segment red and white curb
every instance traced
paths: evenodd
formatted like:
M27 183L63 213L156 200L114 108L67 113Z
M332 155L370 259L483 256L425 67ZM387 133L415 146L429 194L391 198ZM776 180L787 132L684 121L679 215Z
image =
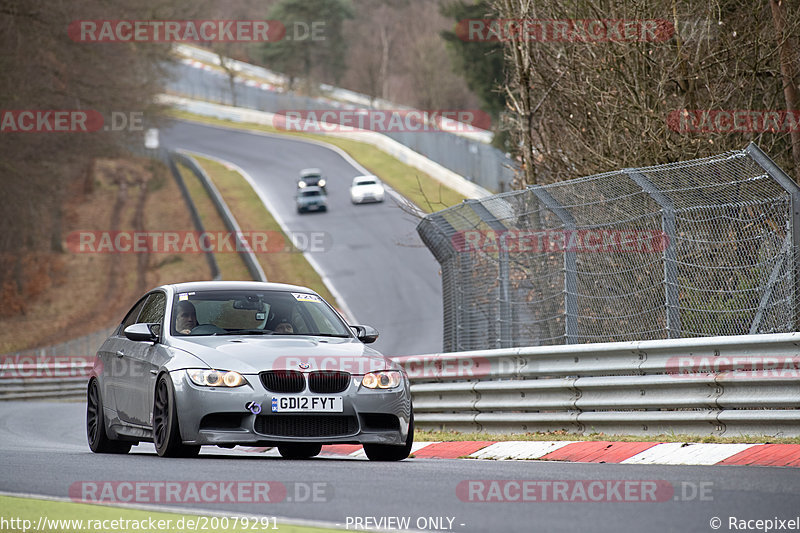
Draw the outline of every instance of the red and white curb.
M464 441L460 442L415 442L411 450L415 458L464 458L498 460L543 460L573 462L680 465L744 465L800 467L800 444L725 444L592 441ZM362 447L358 445L329 445L322 448L321 456L365 458ZM279 456L277 449L263 448L251 448L247 451L264 453Z

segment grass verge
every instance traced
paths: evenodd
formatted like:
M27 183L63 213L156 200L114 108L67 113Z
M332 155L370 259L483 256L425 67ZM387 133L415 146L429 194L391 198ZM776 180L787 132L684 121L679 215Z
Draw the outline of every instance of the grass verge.
M195 176L193 172L183 165L177 164L179 170L197 210L205 230L209 232L227 232L224 222L199 179ZM244 262L238 253L214 253L219 268L222 280L248 280L252 279Z
M214 517L198 515L161 512L88 504L6 496L0 496L0 507L4 519L10 522L11 528L3 527L3 531L16 532L29 532L36 529L37 533L56 532L114 531L119 533L128 532L155 531L150 525L153 520L157 526L155 530L163 533L201 530L204 521L209 531L234 532L253 531L256 524L259 531L273 531L278 530L284 533L315 533L340 530L284 524L270 517L264 517L265 522L256 521L252 518L245 522L241 520L234 526L234 519L236 515L232 513L228 519L228 527L211 527ZM217 521L216 525L221 526L222 522Z
M415 442L432 441L552 441L572 440L577 441L654 442L727 443L763 443L786 444L800 444L800 437L794 437L778 438L759 435L735 437L701 436L682 434L665 434L649 436L625 435L607 435L603 433L579 434L564 432L529 433L521 434L499 434L482 432L466 433L447 431L437 431L415 430Z
M462 202L466 197L443 185L431 177L366 143L352 140L305 133L284 131L268 126L250 123L240 123L222 119L207 117L174 109L167 112L174 118L189 120L206 124L277 134L311 140L321 141L338 147L346 152L371 173L377 176L400 194L415 204L426 213L431 213Z

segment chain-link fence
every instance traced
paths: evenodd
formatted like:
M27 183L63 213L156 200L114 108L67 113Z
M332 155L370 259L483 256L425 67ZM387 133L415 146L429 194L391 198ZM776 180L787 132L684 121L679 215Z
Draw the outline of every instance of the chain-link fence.
M708 158L639 169L628 169L472 200L424 217L417 230L442 267L444 310L444 352L507 347L796 331L798 316L797 260L800 241L800 188L753 143L745 149Z
M489 190L500 191L508 189L514 176L513 170L514 162L499 150L490 145L443 131L432 132L388 131L382 133L467 179ZM336 107L349 108L353 106L321 98L313 98L278 92L240 83L234 84L235 100L228 77L220 73L193 68L183 64L179 64L174 67L172 80L166 86L171 93L195 99L275 113L282 111L296 111L329 110Z

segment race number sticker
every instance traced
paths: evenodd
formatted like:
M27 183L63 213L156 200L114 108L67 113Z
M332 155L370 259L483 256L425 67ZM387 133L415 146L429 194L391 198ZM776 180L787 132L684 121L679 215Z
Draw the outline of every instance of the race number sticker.
M296 300L300 302L321 302L321 299L317 296L312 294L300 293L292 293Z

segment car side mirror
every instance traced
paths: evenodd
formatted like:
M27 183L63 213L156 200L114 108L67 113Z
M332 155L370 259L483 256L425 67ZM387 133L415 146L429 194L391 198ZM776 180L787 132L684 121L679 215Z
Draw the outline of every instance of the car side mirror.
M160 325L156 323L136 323L138 324L133 324L124 329L124 333L125 337L133 341L142 342L157 342L158 338L158 334L157 331L160 330Z
M355 333L358 339L364 343L367 344L375 342L379 336L379 332L374 328L368 325L352 325L351 328Z

